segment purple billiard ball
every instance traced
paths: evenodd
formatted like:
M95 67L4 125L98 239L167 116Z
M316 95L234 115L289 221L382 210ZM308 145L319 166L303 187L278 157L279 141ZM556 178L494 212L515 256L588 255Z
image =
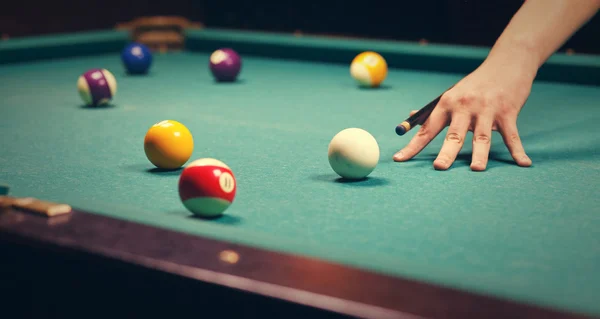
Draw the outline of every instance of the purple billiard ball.
M107 104L112 100L116 93L117 87L116 79L112 73L105 69L90 69L80 76L77 83L78 91L85 104L89 106L98 106Z
M215 51L211 54L210 59L210 69L213 75L217 81L223 82L227 82L234 81L240 73L241 67L241 59L237 52L232 49L228 48L224 48Z

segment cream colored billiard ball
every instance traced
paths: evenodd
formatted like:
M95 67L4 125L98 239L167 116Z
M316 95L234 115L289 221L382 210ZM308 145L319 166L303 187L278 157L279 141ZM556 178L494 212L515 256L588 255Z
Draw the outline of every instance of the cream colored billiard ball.
M347 179L362 179L367 177L374 170L378 163L380 156L380 152L378 144L376 140L370 133L363 129L357 128L348 128L341 131L334 136L331 141L328 148L328 157L331 168L340 176Z

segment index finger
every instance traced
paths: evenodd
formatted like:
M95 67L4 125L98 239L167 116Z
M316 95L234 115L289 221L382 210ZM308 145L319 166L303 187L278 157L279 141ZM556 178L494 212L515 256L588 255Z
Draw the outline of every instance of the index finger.
M405 147L393 156L393 161L400 162L408 160L412 158L420 152L442 131L447 124L449 116L442 108L435 108L432 112L429 117L422 125L417 133Z

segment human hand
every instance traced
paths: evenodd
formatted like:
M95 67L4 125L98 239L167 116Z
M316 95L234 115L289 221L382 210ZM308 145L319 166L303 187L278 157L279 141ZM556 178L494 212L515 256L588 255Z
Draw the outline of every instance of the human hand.
M434 168L440 170L446 170L451 167L463 145L468 131L473 132L473 148L471 166L472 171L483 171L487 166L492 135L492 131L498 131L502 136L504 142L516 163L520 166L528 167L533 163L526 154L517 129L517 118L530 93L532 84L537 68L518 63L502 61L486 61L480 67L457 83L454 87L443 94L439 102L426 120L412 139L405 147L394 155L394 161L401 162L411 159L425 148L445 127L449 126L443 145L433 164Z

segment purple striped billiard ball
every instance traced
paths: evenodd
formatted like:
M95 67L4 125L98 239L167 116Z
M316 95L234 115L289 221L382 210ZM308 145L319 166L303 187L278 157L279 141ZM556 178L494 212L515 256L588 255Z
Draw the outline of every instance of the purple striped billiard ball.
M105 69L90 69L80 76L77 83L78 91L85 104L89 106L99 106L107 104L112 100L116 93L117 87L116 79L112 73Z
M209 66L212 73L216 80L222 82L230 82L235 80L239 74L241 69L241 59L237 52L232 49L228 48L225 48L214 51L210 57L210 62Z

